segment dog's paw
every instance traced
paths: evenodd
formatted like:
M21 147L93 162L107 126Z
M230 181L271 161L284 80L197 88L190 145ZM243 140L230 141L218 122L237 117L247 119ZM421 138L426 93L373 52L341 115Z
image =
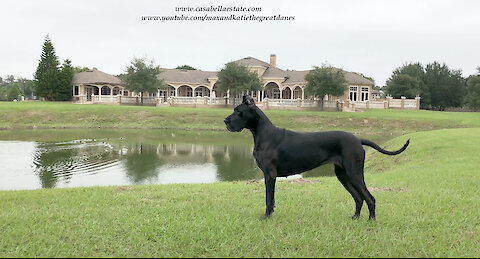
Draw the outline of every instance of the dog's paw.
M265 214L259 218L261 219L259 220L266 220L270 218L272 214L271 213L269 214Z

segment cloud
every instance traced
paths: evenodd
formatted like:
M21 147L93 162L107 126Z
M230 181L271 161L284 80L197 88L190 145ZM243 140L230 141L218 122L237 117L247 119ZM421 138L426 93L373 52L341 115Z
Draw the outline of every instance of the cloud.
M480 7L480 1L357 1L351 0L329 1L229 1L223 0L197 1L21 1L0 1L0 16L2 40L0 44L0 77L9 74L31 78L37 66L45 36L49 34L61 60L70 58L75 66L96 67L105 72L113 74L122 73L134 56L153 58L162 67L170 68L186 64L205 70L218 70L227 62L249 56L269 62L269 54L277 54L277 64L280 68L302 70L324 63L373 77L379 85L383 85L394 69L408 62L419 61L424 64L435 61L444 62L452 69L462 69L465 75L473 74L479 65L480 53L476 49L480 44L480 17L476 14ZM238 14L266 16L275 15L295 16L295 21L172 21L166 22L141 20L141 16L204 15L228 15L232 12L176 12L175 7L202 7L211 5L261 7L261 12L233 13Z

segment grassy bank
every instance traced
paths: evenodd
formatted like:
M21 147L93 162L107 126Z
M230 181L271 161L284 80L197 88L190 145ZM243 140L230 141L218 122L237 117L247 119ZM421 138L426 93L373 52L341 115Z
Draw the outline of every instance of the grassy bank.
M0 256L5 257L302 257L475 257L479 255L480 239L480 223L478 219L480 208L478 187L480 183L478 152L480 129L451 129L412 133L385 143L387 147L400 147L408 137L412 143L404 154L392 157L371 152L367 154L366 181L377 201L377 222L367 222L368 214L365 206L360 220L353 221L349 218L354 212L354 201L335 178L319 178L305 182L277 182L276 210L271 219L264 221L258 220L264 211L264 187L262 182L242 182L199 185L173 185L87 188L0 192L0 230Z
M62 129L66 128L79 129L159 129L203 131L222 131L226 132L223 119L232 112L231 108L218 109L214 108L203 108L147 107L100 105L82 105L67 103L39 102L0 102L0 129L14 129L13 136L23 129ZM391 110L370 110L355 113L308 111L286 111L270 110L264 111L275 125L292 130L305 131L342 130L351 132L361 137L369 138L373 136L375 140L383 142L394 137L413 132L447 128L480 127L480 116L476 113L459 113L447 112ZM6 139L11 139L11 133L2 132Z

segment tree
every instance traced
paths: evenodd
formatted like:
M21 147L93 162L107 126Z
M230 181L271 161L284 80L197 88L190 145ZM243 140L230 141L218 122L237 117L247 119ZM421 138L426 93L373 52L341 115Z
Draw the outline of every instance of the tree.
M465 98L465 105L470 108L473 109L480 109L480 67L477 68L479 74L470 76L467 81L467 94Z
M191 66L187 65L184 65L176 67L176 69L187 70L197 70L197 69Z
M14 76L12 75L7 75L7 77L5 79L5 83L10 84L10 83L14 83L16 81Z
M20 77L13 83L16 85L20 92L23 96L28 99L32 99L33 97L34 82L32 80L28 80L24 78Z
M245 66L238 64L234 62L229 62L224 66L218 74L218 79L216 83L217 88L219 92L225 92L230 91L230 96L233 97L233 105L235 105L235 96L243 91L256 91L261 89L262 84L256 72L250 72Z
M6 89L7 84L6 83L2 77L0 77L0 100L5 100L6 98L6 93L7 89Z
M19 90L16 86L12 85L7 91L7 100L10 101L15 100L13 99L18 99L19 94L20 96L20 92Z
M34 75L35 87L35 92L37 96L43 97L48 100L55 100L56 94L56 87L58 86L60 74L58 57L56 56L54 47L48 35L47 36L43 45L41 57L36 71Z
M386 92L395 98L399 98L404 95L407 98L414 98L418 95L422 97L422 106L430 103L430 93L428 87L424 84L425 72L423 67L419 62L406 64L400 67L393 71L392 75L386 83Z
M141 102L143 105L143 93L146 92L152 93L157 91L157 89L166 88L164 81L157 76L161 73L160 67L155 65L152 59L148 65L146 59L147 58L140 59L135 57L130 66L128 66L126 70L126 74L121 75L122 81L126 84L125 86L128 90L142 94L141 95Z
M466 81L461 75L461 70L450 70L446 64L440 64L437 62L429 63L424 69L420 63L413 63L407 64L395 70L390 78L387 82L387 93L397 98L404 95L408 98L414 98L417 94L422 97L421 107L432 107L442 110L447 107L461 107L466 91Z
M74 74L91 70L97 70L97 68L93 67L92 69L87 67L84 67L76 66L72 68L74 69L73 70Z
M34 98L33 97L34 82L32 80L28 80L24 78L20 77L16 79L13 75L8 75L5 80L0 80L0 100L12 100L16 98L20 95L24 95L28 99ZM16 90L12 89L15 88Z
M72 82L74 74L74 69L71 64L71 61L67 58L62 65L59 77L59 84L57 88L56 99L65 101L67 100L71 100L72 96Z
M321 108L323 111L323 103L325 95L342 96L347 89L345 76L342 70L336 69L330 66L324 65L321 67L314 66L314 69L304 76L307 83L305 86L305 92L310 95L314 95L321 98Z
M438 109L442 110L447 107L460 107L462 104L464 99L466 88L466 81L461 75L461 70L450 70L446 64L440 65L437 61L427 65L425 69L425 83L429 90L431 98L431 106Z

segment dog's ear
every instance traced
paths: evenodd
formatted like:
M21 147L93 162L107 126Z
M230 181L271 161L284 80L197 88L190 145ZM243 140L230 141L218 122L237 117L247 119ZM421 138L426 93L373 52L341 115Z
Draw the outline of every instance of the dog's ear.
M243 103L245 103L250 106L256 105L255 104L255 103L254 99L250 96L246 94L244 94L243 99Z
M243 103L247 103L247 101L248 95L246 94L243 95L243 100L242 101Z

